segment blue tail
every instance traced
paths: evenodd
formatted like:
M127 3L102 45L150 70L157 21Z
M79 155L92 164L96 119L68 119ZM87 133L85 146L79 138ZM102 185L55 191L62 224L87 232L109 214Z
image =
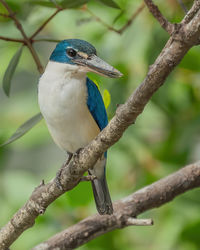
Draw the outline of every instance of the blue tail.
M98 209L99 214L103 215L105 214L109 214L109 215L113 214L113 208L111 199L108 188L106 179L105 172L104 173L99 179L98 177L92 181L92 185L94 197L96 205L97 211ZM93 171L89 170L89 174L93 174L91 172Z

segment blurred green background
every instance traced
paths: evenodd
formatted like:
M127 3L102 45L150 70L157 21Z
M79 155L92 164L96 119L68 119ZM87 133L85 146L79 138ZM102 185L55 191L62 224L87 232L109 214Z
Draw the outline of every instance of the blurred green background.
M120 199L142 187L151 183L177 170L187 164L199 160L200 150L200 47L193 47L181 63L169 77L166 82L153 97L134 125L129 128L119 142L108 151L107 177L111 194L113 201ZM132 25L121 35L111 31L98 22L87 12L79 8L65 10L57 15L46 27L37 38L51 38L55 39L78 38L89 41L96 47L99 56L120 70L125 75L120 79L109 79L94 75L89 75L98 81L101 91L107 88L111 95L111 103L107 110L110 119L114 114L116 109L116 104L124 103L128 97L144 78L148 68L159 54L167 40L168 36L145 8L134 21ZM0 148L0 228L4 225L11 217L26 201L35 187L39 184L43 178L46 182L53 178L66 156L53 142L43 120L24 136L12 144ZM200 191L196 189L178 197L174 201L159 208L148 212L140 216L144 218L150 217L154 219L155 225L151 227L131 227L109 233L98 238L79 248L83 250L95 249L160 250L200 250ZM38 218L33 228L27 230L12 246L11 250L19 250L28 249L41 242L60 231L96 212L90 183L80 183L76 188L61 197L51 204L44 215ZM0 114L1 118L0 135L0 142L4 142L20 125L39 111L37 100L37 86L39 75L29 51L25 48L12 81L10 97L8 99L0 88ZM39 5L49 1L8 0L9 4L17 14L28 35L32 34L37 27L53 13L54 9ZM121 9L111 8L97 1L92 1L87 4L88 8L107 23L111 25L117 16L119 17L113 25L117 28L122 27L143 1L137 0L116 0ZM0 75L1 83L5 71L12 57L19 48L20 44L0 40L0 52L1 58ZM173 22L178 22L183 18L184 14L177 0L160 1L156 2L166 17ZM0 35L16 38L22 38L11 20L0 17ZM42 62L45 66L56 43L44 42L39 42L34 44ZM193 1L183 1L189 8ZM5 11L0 4L0 12Z

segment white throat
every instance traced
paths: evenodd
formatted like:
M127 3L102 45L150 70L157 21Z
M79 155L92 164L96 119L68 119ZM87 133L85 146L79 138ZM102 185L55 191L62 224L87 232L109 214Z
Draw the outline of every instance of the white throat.
M51 61L47 65L44 73L40 79L39 84L39 102L41 109L44 113L44 115L51 116L59 116L61 111L64 112L63 108L66 108L66 106L72 106L76 103L85 103L87 98L86 77L86 73L78 71L79 67L75 65L64 64Z
M44 73L43 76L46 75L53 77L60 76L75 77L77 76L82 77L86 77L86 73L83 69L83 67L76 65L62 63L51 61L49 61L47 65Z

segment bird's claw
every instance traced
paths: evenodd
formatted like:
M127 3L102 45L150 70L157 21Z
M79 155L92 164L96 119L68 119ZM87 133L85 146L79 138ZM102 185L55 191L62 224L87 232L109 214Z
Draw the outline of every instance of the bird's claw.
M56 185L58 188L59 189L62 191L63 191L63 188L61 182L61 176L62 172L65 167L66 166L68 165L73 155L73 154L68 152L68 157L66 161L64 162L62 166L59 170L56 175L55 181Z
M61 174L64 166L65 166L63 163L63 165L56 174L55 182L58 189L61 189L59 190L63 191L63 188L61 182Z
M87 176L82 176L80 180L81 181L92 181L98 178L94 175L89 175Z
M73 155L76 157L77 157L83 148L79 148Z

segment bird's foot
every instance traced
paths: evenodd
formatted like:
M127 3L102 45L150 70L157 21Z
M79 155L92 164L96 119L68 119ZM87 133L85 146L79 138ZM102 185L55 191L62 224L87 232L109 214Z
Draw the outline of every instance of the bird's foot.
M79 148L73 155L76 157L77 157L83 148Z
M56 176L55 180L56 184L56 185L58 188L59 189L62 191L63 191L63 188L61 182L61 175L63 170L69 163L72 158L73 154L68 152L68 157L66 161L64 162L62 166L57 173Z
M87 176L82 176L80 180L81 181L92 181L98 178L94 175L89 175Z
M62 166L56 174L55 182L58 189L61 189L59 190L63 191L63 188L61 182L61 177L60 179L62 171L65 165L63 164Z

